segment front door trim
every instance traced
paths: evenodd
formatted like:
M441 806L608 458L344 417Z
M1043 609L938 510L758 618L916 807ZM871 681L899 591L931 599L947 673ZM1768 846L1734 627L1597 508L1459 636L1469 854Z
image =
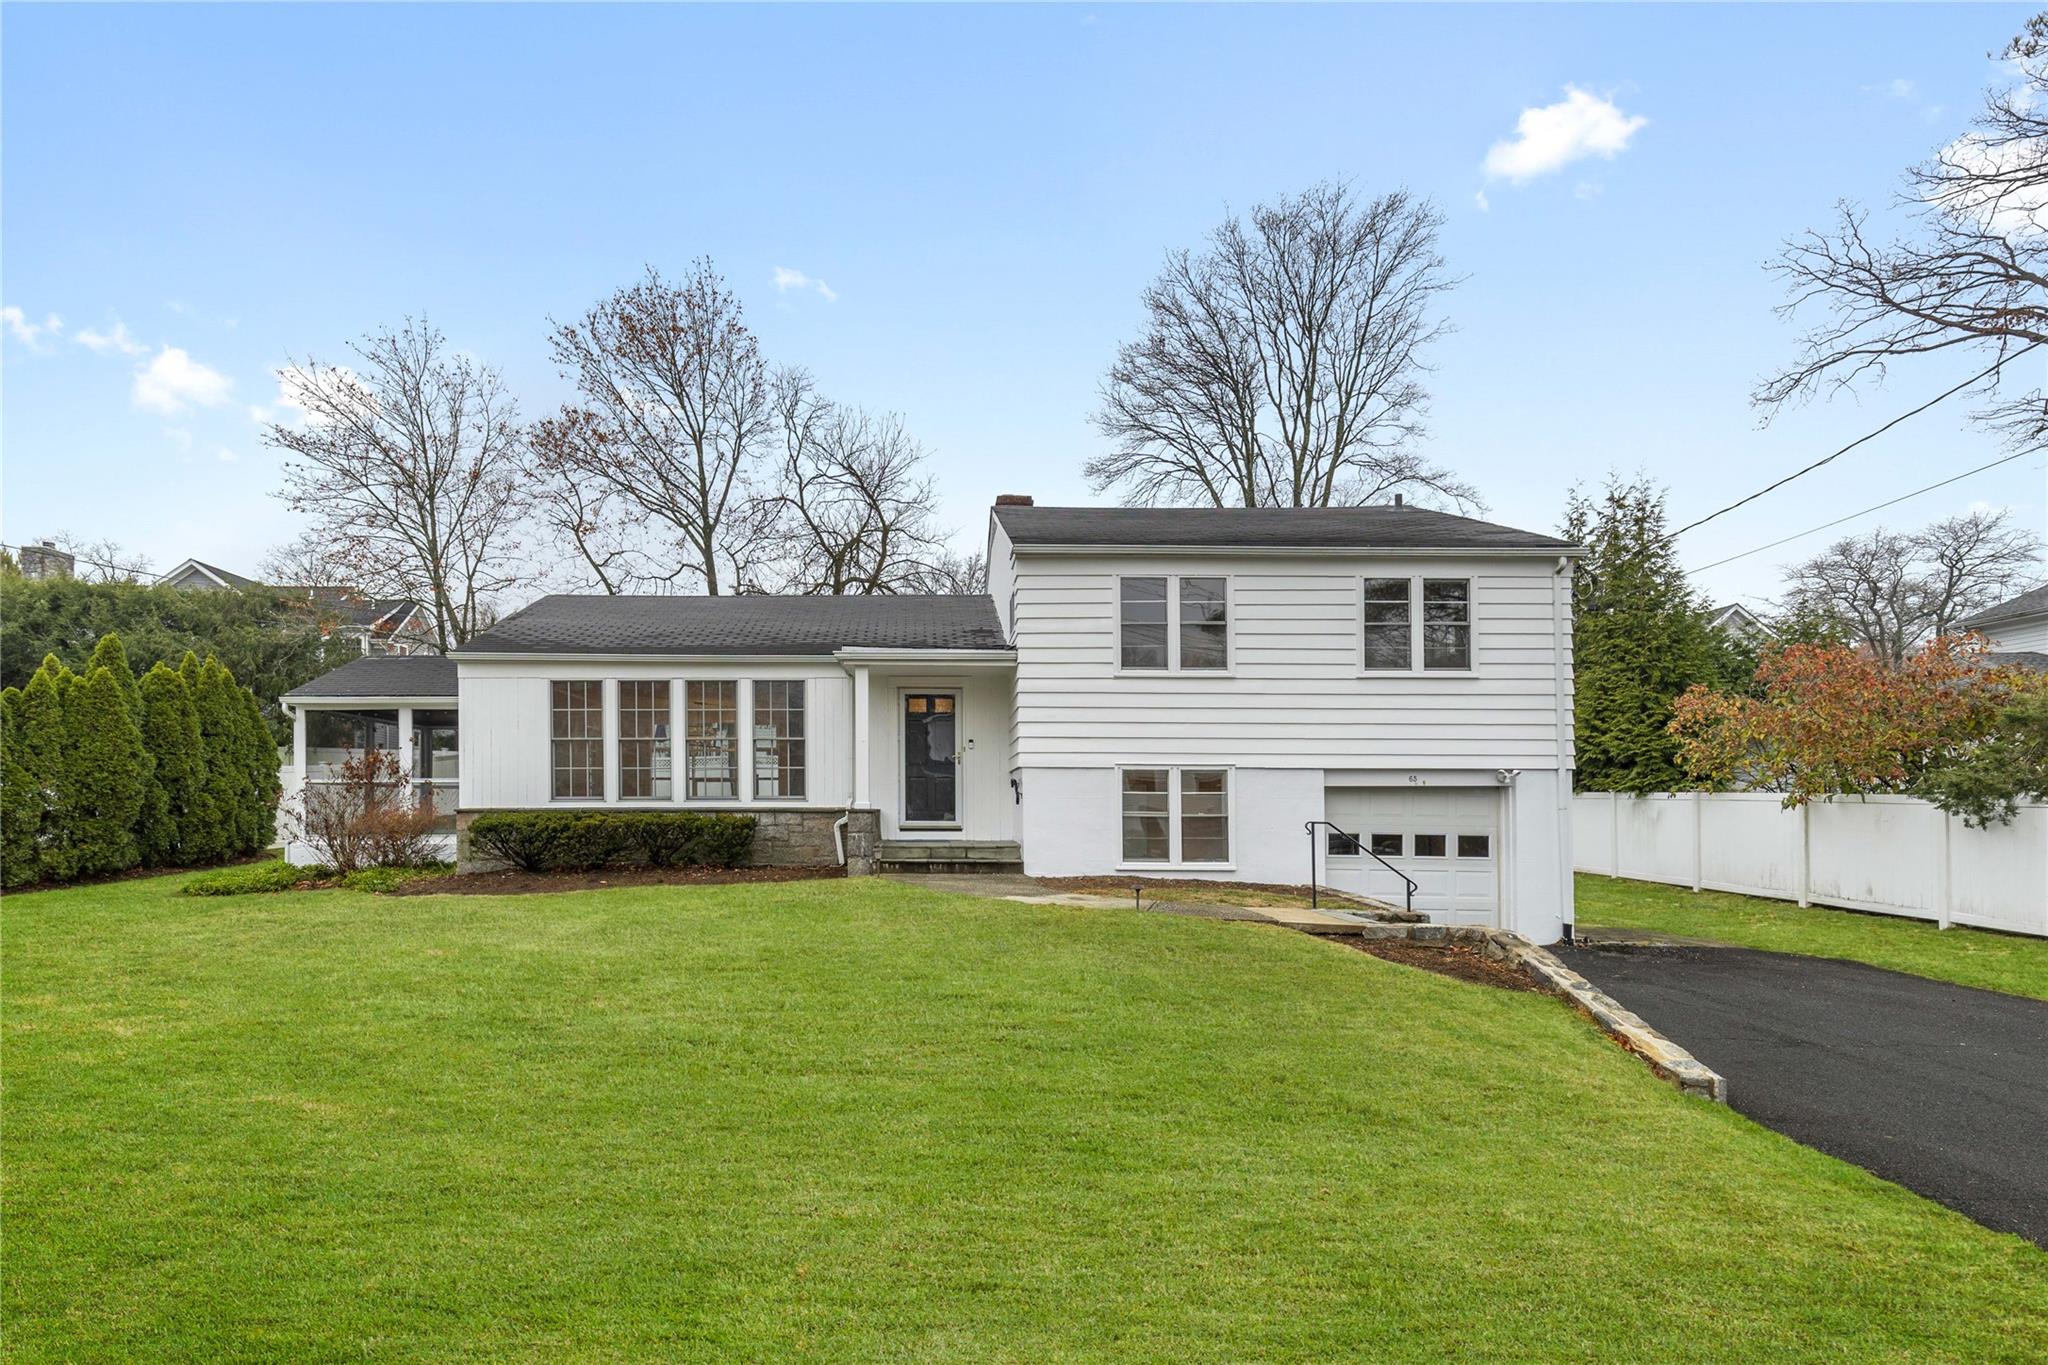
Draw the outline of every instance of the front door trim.
M963 689L958 686L928 686L904 685L897 688L896 719L896 741L898 776L898 828L908 831L957 831L963 828L960 811L965 747L964 702ZM944 696L952 698L955 733L955 748L952 819L939 821L914 821L909 818L907 744L908 725L907 699L913 696Z

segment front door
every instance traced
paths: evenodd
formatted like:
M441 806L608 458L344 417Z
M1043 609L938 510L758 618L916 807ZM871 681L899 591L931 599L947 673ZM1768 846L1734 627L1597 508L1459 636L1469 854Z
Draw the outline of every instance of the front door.
M904 714L903 823L907 826L949 826L958 824L958 753L957 696L951 693L906 693L903 699Z

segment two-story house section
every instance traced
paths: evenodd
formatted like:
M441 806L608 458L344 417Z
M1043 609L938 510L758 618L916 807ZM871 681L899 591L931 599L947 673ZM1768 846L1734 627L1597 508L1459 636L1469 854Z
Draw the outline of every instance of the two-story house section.
M758 816L757 861L846 864L850 872L971 866L1037 875L1199 878L1299 885L1311 879L1399 904L1412 880L1415 907L1444 922L1500 925L1549 942L1570 922L1570 575L1577 549L1555 538L1419 508L1285 509L1042 508L1005 496L988 526L989 594L952 596L822 597L550 596L510 615L443 659L365 658L289 694L298 736L290 786L324 781L351 751L390 747L450 815L450 842L479 811L540 808L727 809Z

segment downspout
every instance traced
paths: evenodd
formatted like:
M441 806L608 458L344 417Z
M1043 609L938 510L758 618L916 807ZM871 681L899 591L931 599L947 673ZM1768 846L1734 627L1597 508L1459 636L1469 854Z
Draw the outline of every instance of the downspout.
M1573 569L1570 555L1559 555L1553 577L1553 654L1557 758L1556 764L1559 906L1563 940L1570 943L1575 927L1573 864L1570 856L1573 768L1568 760L1572 742L1569 702L1571 681L1566 624L1569 598L1565 595Z
M835 841L835 847L838 865L844 867L847 861L845 847L845 834L849 821L850 816L843 814L834 822L832 827Z

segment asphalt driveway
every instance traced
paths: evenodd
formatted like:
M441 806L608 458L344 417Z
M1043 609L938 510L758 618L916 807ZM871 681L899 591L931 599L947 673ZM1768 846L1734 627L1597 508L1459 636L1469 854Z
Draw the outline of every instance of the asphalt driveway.
M1580 948L1561 953L1571 966L1728 1079L1732 1106L1764 1125L1899 1183L1999 1230L2048 1246L2048 1002L1946 984L1858 964L1735 948L1677 947L1623 950Z

